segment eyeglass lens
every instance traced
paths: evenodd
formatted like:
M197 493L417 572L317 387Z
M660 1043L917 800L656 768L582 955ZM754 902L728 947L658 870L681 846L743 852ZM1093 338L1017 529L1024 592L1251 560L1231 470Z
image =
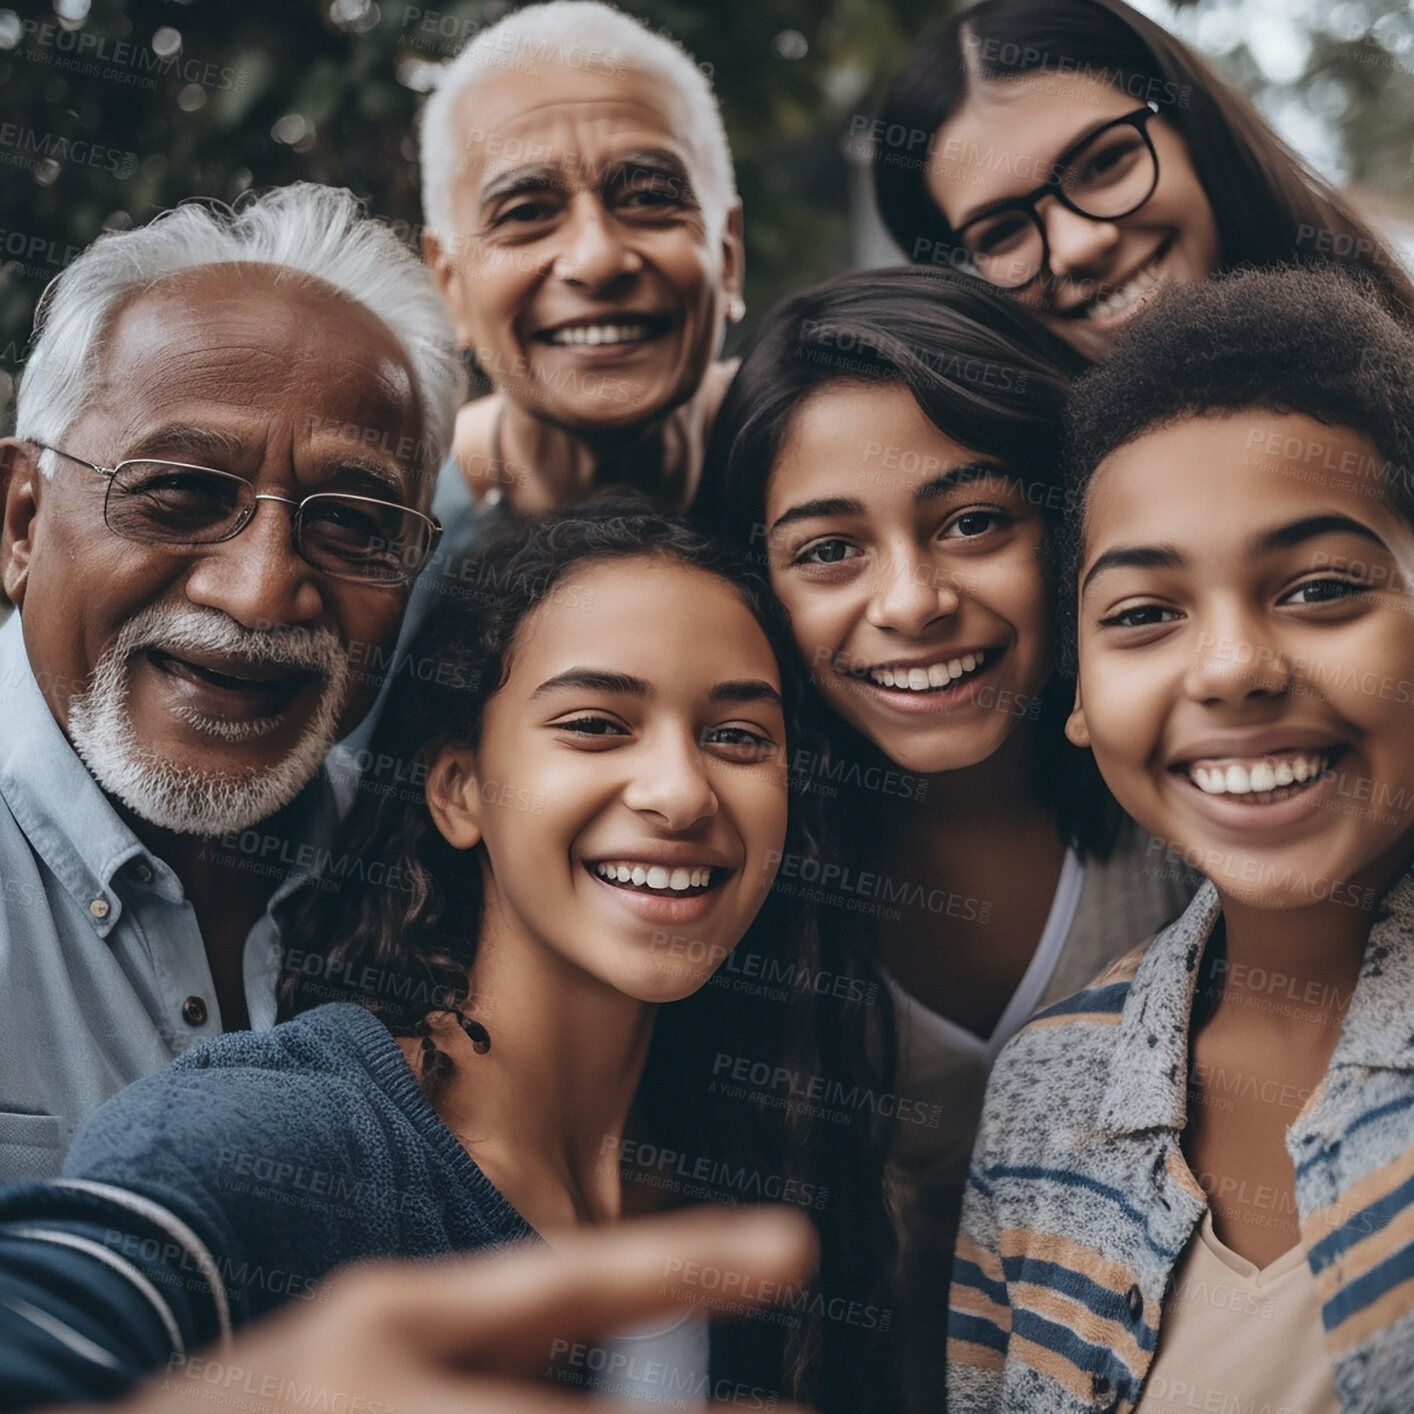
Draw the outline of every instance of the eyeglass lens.
M1080 214L1099 220L1113 219L1131 213L1147 201L1157 182L1157 164L1150 142L1137 125L1126 123L1103 129L1073 155L1060 176L1059 184L1064 201ZM1040 218L1033 207L1025 210L1016 207L1002 210L971 225L965 233L966 246L979 273L992 282L1008 289L1029 283L1041 272L1045 259L1045 244Z
M115 533L135 541L178 545L215 543L235 535L254 511L256 491L248 481L226 473L154 461L135 461L122 463L110 480L105 512L108 525ZM304 499L295 519L298 551L311 563L334 574L387 582L404 580L423 563L430 543L430 526L415 513L390 503L339 493L317 493Z

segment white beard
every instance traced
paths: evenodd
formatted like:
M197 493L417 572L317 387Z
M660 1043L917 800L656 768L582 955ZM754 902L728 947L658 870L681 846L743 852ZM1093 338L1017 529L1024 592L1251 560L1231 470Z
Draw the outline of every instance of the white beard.
M247 828L288 805L314 776L334 742L350 671L349 654L332 630L293 627L262 631L246 630L220 611L192 606L152 606L128 621L95 666L89 686L69 702L68 729L73 746L101 787L149 823L178 833L212 837ZM324 688L308 726L289 753L268 770L234 775L185 767L165 761L138 740L128 705L133 657L148 647L179 654L182 649L239 654L252 660L314 670L324 678ZM193 729L224 742L238 742L265 735L279 726L279 718L234 722L188 711L180 715Z

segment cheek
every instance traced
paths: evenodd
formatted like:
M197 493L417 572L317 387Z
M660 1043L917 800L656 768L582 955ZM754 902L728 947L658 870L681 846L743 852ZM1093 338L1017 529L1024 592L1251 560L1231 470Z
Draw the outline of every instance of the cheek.
M1003 554L958 573L960 591L1009 625L1015 635L1019 655L1037 661L1048 659L1051 650L1053 609L1040 563L1040 548L1036 542L1029 540L1011 547Z

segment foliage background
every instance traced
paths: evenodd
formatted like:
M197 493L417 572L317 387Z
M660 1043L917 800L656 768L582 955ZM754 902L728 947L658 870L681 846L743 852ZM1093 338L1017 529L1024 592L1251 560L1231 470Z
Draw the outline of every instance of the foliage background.
M347 185L415 240L420 216L413 135L418 102L435 69L473 34L516 5L507 0L76 0L33 0L24 10L0 9L0 397L21 363L36 300L45 283L104 228L126 228L189 196L233 199L246 189L304 179ZM782 292L846 266L890 257L867 210L863 144L849 141L851 120L874 112L882 88L915 41L947 14L946 0L620 0L624 8L677 37L711 71L723 105L747 212L748 306L758 313ZM1414 191L1414 28L1408 8L1376 0L1188 0L1139 0L1142 8L1208 50L1321 169L1405 205Z

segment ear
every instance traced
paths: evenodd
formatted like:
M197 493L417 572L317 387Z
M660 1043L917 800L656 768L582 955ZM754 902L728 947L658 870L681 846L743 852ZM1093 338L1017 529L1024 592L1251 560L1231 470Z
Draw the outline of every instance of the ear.
M451 315L459 343L465 348L471 346L473 338L469 323L464 317L461 276L455 260L456 248L461 242L455 236L449 249L436 234L425 228L420 239L423 258Z
M35 451L30 445L12 438L0 440L0 491L3 495L3 520L0 524L0 583L7 597L17 606L22 606L34 547L34 523L41 497L44 477L39 468Z
M1082 702L1080 685L1077 680L1073 709L1065 724L1065 734L1070 743L1083 749L1091 747L1091 742Z
M429 810L440 833L456 849L471 849L481 841L481 798L474 753L464 745L445 745L435 752L430 762L425 788L425 795Z
M722 238L722 286L728 297L740 296L744 289L744 258L743 213L742 202L738 199L728 211Z

